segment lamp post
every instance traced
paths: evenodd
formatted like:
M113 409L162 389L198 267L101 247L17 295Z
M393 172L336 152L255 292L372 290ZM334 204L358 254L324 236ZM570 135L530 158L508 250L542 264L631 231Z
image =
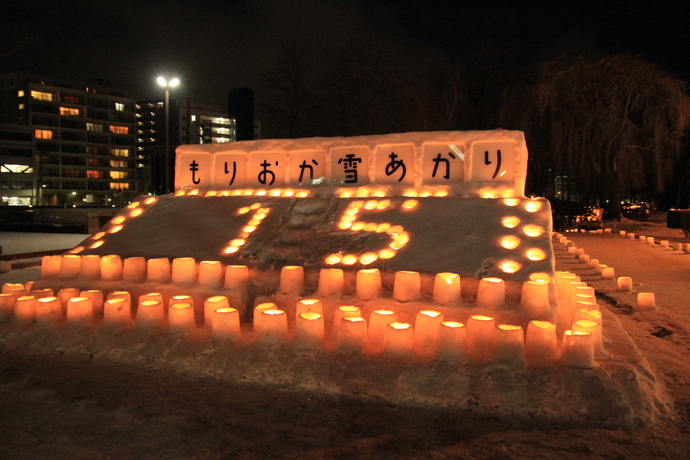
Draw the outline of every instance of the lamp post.
M178 78L166 79L165 77L159 76L157 79L158 84L165 88L165 99L164 103L165 107L165 122L166 134L165 141L166 139L165 156L165 193L170 193L170 175L169 142L169 89L172 87L176 87L180 82Z

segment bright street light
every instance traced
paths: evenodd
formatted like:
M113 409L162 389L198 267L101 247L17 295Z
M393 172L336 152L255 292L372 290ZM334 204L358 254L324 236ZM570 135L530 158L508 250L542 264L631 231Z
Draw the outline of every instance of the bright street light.
M170 193L170 163L169 140L169 89L172 87L176 87L180 82L179 78L174 77L168 81L165 77L159 76L157 79L157 83L161 86L165 88L165 118L166 138L165 161L165 193Z

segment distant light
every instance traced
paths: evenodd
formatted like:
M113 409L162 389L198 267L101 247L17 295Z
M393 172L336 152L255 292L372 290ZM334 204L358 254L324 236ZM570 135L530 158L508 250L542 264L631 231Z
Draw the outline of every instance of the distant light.
M158 77L157 78L157 82L160 86L165 87L173 87L178 86L180 82L179 78L173 78L169 81L165 78L161 76L160 76Z

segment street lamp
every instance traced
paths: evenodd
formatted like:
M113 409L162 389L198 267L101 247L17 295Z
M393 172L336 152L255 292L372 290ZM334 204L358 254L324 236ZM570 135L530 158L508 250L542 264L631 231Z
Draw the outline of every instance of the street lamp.
M176 87L180 82L178 78L173 78L169 80L164 77L160 76L157 79L158 84L165 88L165 121L166 135L165 164L165 193L170 193L170 175L169 130L169 89L172 87Z

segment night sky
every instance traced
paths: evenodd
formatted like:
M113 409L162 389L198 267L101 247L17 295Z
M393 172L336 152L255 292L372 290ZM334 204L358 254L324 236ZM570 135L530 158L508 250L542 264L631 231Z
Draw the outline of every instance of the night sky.
M680 2L528 2L520 6L513 2L406 0L258 0L136 1L26 0L2 3L0 10L0 73L17 70L87 82L95 78L107 79L133 97L160 97L161 90L155 86L155 76L160 73L178 74L184 83L180 93L193 91L198 101L225 105L229 88L247 86L254 89L260 102L263 93L261 75L276 65L282 44L289 40L310 44L322 68L328 68L340 49L358 38L367 37L387 46L402 71L433 66L440 60L460 61L474 50L491 50L516 65L528 68L560 51L594 50L604 53L633 52L686 80L690 80L690 28L690 5L680 6Z

